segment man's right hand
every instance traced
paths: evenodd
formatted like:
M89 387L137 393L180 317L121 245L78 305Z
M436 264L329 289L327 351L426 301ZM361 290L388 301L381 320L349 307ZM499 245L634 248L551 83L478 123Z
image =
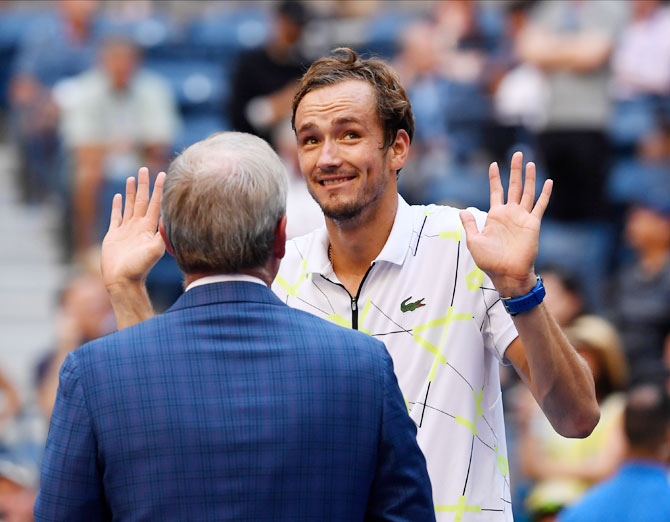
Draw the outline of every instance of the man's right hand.
M148 169L144 167L138 170L137 189L135 183L135 178L128 178L126 185L126 196L125 207L122 212L122 198L120 194L114 195L109 228L103 240L101 256L101 267L104 280L112 302L119 330L153 316L153 310L145 286L145 281L151 269L164 254L165 246L158 229L163 184L165 179L165 173L159 173L155 181L153 193L149 199L150 185Z

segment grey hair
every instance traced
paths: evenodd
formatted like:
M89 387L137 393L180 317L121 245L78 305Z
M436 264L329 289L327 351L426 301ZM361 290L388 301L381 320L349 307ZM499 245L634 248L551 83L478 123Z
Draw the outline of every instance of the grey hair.
M269 259L274 245L275 233L279 220L285 215L288 180L286 170L280 159L267 142L251 134L222 131L190 146L171 162L165 182L161 208L166 237L181 270L186 274L203 272L235 273L242 270L263 268Z

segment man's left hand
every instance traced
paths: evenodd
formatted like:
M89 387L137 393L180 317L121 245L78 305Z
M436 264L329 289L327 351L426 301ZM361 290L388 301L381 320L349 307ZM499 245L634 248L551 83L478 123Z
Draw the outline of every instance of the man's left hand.
M466 232L468 247L478 267L487 273L500 294L505 297L517 297L527 293L537 284L533 266L537 255L541 220L549 201L553 185L552 179L545 181L541 194L535 203L536 168L533 162L526 165L525 184L523 180L523 154L517 151L512 157L508 192L506 201L497 163L492 163L489 169L490 193L490 208L485 226L480 233L478 229L473 215L467 211L461 211L460 217Z

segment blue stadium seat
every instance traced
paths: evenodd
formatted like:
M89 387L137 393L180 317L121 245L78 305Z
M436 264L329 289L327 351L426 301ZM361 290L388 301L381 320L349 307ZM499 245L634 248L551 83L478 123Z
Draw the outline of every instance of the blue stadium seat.
M269 34L270 26L268 15L265 10L249 8L243 8L213 14L209 13L194 20L186 32L185 40L187 44L200 51L202 55L219 61L231 67L239 52L261 46L266 40Z
M182 120L182 125L178 132L173 145L173 151L175 154L180 153L183 149L196 142L206 138L212 134L218 132L231 129L230 123L223 118L218 113L215 112L206 114L184 114Z
M369 20L364 33L367 37L361 45L357 46L357 50L384 58L388 60L392 59L399 49L399 41L406 27L418 19L417 14L390 10L373 15Z
M583 286L584 294L589 308L596 312L600 312L604 309L603 294L603 287L610 269L612 254L615 248L616 230L613 224L604 222L576 223L565 223L545 219L542 224L539 248L536 264L540 273L543 265L551 265L563 268L577 277Z
M28 34L35 25L41 23L43 20L52 18L54 15L52 11L32 10L10 10L8 9L0 14L0 107L8 107L8 86L12 73L13 64L15 56L21 44L22 39Z
M164 77L172 87L180 108L184 111L221 111L229 93L229 84L226 70L222 64L203 60L198 61L175 59L167 60L148 60L145 65L149 69Z
M628 151L633 149L641 137L650 132L655 128L657 122L656 117L656 105L652 98L642 96L629 100L625 100L619 101L614 104L610 125L609 132L610 137L613 144L616 148Z

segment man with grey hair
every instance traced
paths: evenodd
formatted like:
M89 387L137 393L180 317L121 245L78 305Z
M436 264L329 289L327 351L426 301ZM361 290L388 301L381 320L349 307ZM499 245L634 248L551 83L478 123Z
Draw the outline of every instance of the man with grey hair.
M131 181L123 213L120 195L114 198L109 237L135 227L138 220L158 220L160 194L164 187L160 230L153 239L157 246L161 237L184 273L186 291L165 314L88 344L71 353L64 362L43 464L42 487L35 508L35 520L89 521L102 520L230 520L279 521L434 520L430 484L423 455L416 444L416 429L409 417L394 374L392 361L383 344L361 333L346 330L282 303L269 289L285 251L287 175L278 157L264 140L244 133L219 133L186 149L157 180L150 200L148 170L140 169L137 194Z

